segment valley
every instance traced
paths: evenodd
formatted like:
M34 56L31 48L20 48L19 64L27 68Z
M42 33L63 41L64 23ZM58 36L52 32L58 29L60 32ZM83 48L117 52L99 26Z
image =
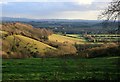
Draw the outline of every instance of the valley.
M2 0L0 3L1 14L0 17L0 56L1 61L0 72L0 81L3 82L62 82L60 81L71 82L97 81L116 82L120 82L120 0Z
M120 35L118 34L80 34L76 33L72 34L68 33L54 32L53 30L44 28L36 28L28 24L22 23L17 23L19 22L15 23L3 23L2 29L0 29L0 33L2 34L1 38L2 44L2 64L3 80L56 80L82 80L84 79L89 80L93 79L97 80L102 79L102 80L109 79L114 80L120 78L118 77L120 73L118 72L120 69L116 67L119 66L119 61L118 63L120 50L118 43L119 44Z

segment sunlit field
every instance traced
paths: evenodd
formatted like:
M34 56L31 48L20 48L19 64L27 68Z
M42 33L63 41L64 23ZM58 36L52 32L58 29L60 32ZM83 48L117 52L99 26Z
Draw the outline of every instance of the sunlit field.
M57 34L52 34L54 35L49 36L49 40L52 41L63 43L66 42L66 43L75 44L76 43L81 44L85 43L85 40L84 39L76 38L69 37Z

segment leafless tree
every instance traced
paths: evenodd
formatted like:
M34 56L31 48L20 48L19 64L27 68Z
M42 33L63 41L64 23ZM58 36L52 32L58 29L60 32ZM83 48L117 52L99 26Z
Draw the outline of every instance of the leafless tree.
M110 23L107 21L112 20L117 23L111 23L112 24L114 24L118 26L117 31L116 29L116 33L120 34L120 0L113 0L113 1L109 3L108 7L98 16L98 19L104 19L105 17L105 21L103 23L104 28L105 27L109 26L107 25L110 24Z
M118 19L119 21L120 11L120 0L112 0L114 1L110 2L107 8L107 9L104 10L98 17L98 19L101 19L106 18L107 22L108 20L112 20L116 21Z

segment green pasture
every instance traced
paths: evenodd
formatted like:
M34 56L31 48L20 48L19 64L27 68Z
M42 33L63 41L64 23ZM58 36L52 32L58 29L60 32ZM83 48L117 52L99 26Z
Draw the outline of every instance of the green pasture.
M21 59L3 59L2 66L3 80L84 80L82 79L88 80L92 79L103 80L107 79L108 80L118 80L120 75L119 61L120 57L112 57L94 58L87 59L85 58L66 57L63 57L59 58L39 58Z

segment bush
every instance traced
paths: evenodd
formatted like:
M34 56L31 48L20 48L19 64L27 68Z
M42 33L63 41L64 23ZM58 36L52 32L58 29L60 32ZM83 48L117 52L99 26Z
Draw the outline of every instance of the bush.
M120 48L116 47L109 47L107 48L99 48L91 50L88 51L89 58L90 57L99 57L112 56L120 56Z
M77 51L75 47L71 45L62 45L57 48L59 49L64 52L62 53L65 55L66 54L75 55Z
M4 59L8 59L9 57L6 52L2 51L1 52L3 60Z

